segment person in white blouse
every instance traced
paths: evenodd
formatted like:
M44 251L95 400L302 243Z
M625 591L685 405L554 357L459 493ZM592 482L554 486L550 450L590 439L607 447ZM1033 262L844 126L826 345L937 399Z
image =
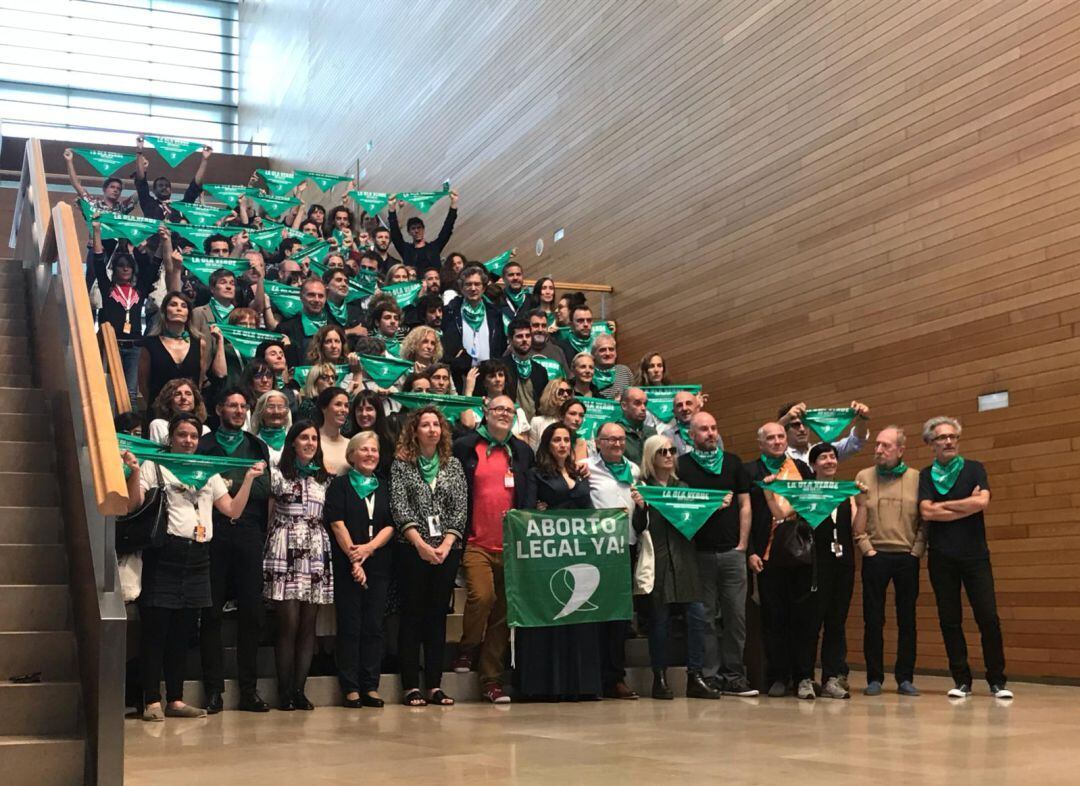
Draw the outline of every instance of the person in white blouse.
M285 435L292 424L292 417L287 396L281 390L271 390L261 395L257 401L250 417L250 430L253 435L259 437L268 447L271 467L278 466L284 442Z

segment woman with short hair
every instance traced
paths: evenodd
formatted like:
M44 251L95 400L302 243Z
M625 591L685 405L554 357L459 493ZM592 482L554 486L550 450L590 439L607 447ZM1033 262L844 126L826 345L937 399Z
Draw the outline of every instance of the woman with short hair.
M559 408L562 403L570 398L572 394L572 388L566 380L556 378L549 381L540 395L537 407L537 414L532 419L530 425L529 443L535 451L540 443L540 439L545 429L559 419Z

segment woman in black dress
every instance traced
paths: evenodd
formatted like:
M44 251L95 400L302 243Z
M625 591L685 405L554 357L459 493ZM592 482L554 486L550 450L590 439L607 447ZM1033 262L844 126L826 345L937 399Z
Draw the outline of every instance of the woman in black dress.
M579 624L515 629L515 673L518 691L525 697L553 700L596 700L602 692L600 647L597 623ZM527 509L592 509L588 482L583 479L573 454L574 435L566 425L557 422L548 426L543 433L536 454L536 465L529 470L524 504Z
M395 532L391 511L387 477L378 473L381 453L380 439L374 431L359 432L349 440L346 453L350 468L347 474L334 478L327 492L323 518L331 534L336 620L336 660L345 708L382 707L384 703L378 692L383 646L383 621L391 575L392 549L387 547Z
M159 333L145 339L140 355L138 372L139 388L147 405L155 401L162 387L169 381L176 378L185 378L193 380L201 390L205 377L207 353L205 340L190 334L191 306L187 298L176 291L165 296L159 314Z

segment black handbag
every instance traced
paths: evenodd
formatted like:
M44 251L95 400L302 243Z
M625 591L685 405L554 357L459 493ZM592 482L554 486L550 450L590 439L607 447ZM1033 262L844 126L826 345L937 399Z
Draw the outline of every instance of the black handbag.
M155 465L158 483L146 492L143 503L137 510L115 519L115 550L119 556L161 547L166 539L168 519L168 501L160 469Z
M815 553L813 533L809 525L801 519L787 519L773 526L767 551L767 559L769 563L778 567L796 567L813 565Z

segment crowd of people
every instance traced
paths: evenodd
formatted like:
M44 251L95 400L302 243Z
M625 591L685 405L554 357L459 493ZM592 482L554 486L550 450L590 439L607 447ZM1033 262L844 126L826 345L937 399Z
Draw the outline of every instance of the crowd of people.
M985 468L959 454L960 423L951 417L931 417L921 433L936 458L920 471L906 466L904 429L888 425L874 436L872 465L857 474L859 494L841 503L812 534L813 560L786 562L775 539L789 528L808 528L786 499L764 487L776 479L835 479L839 462L854 459L870 440L869 407L855 400L850 433L834 442L812 443L805 402L789 402L757 430L760 455L748 461L725 449L701 387L684 384L659 416L650 398L680 383L659 351L647 353L633 368L621 362L613 325L597 319L582 293L558 292L550 276L529 284L512 252L480 264L448 249L457 216L458 193L446 189L449 209L434 241L416 214L400 230L401 199L386 194L385 213L364 210L352 190L309 204L303 182L293 187L289 209L274 220L263 210L269 179L257 175L195 245L184 218L203 195L209 148L179 204L166 177L152 180L139 137L133 199L124 199L121 180L107 179L101 197L89 194L69 167L90 225L87 282L100 293L99 321L115 328L135 412L117 416L117 430L161 445L159 460L124 450L132 512L156 489L168 500L165 543L135 555L139 621L142 718L197 717L223 710L224 677L223 608L236 605L239 709L270 711L256 690L257 652L271 608L279 710L313 710L304 688L321 637L333 633L335 666L346 707L382 707L379 685L389 630L396 630L396 659L405 706L453 705L441 682L447 661L454 672L478 671L483 699L501 705L514 696L540 700L637 699L626 678L625 647L634 625L648 638L655 699L668 699L674 622L686 630L687 697L757 696L746 663L748 613L760 613L767 695L843 699L850 697L845 626L855 582L855 550L860 551L868 696L884 691L883 632L887 586L894 584L899 639L894 674L899 694L915 696L916 604L922 558L926 557L957 699L970 695L973 682L961 622L961 590L966 590L980 633L992 695L1010 699L983 517L991 495ZM631 543L649 533L655 570L651 591L635 600L635 620L514 629L512 671L503 554L503 515L511 509L622 508L632 515ZM728 491L721 506L690 539L639 493L643 485ZM207 706L195 708L182 699L186 650L197 627ZM160 225L140 244L111 235L109 217L136 208ZM187 478L175 453L233 461L207 478ZM466 589L461 640L446 652L447 615L457 585Z

